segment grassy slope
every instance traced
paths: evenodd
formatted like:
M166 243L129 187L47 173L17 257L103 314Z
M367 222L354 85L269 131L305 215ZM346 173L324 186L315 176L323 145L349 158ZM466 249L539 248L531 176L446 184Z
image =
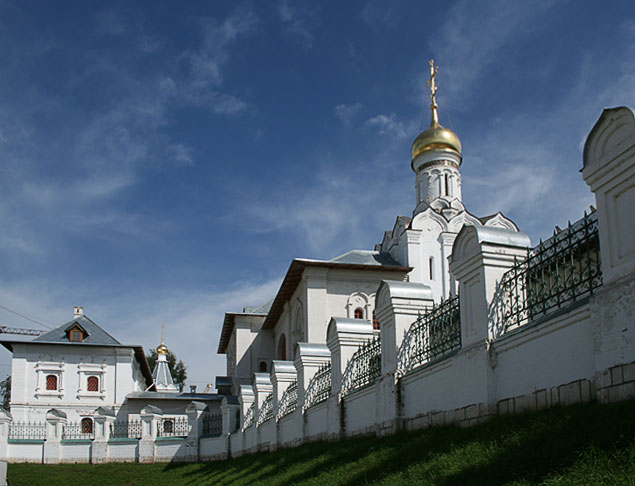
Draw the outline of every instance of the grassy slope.
M193 464L156 464L56 465L50 466L25 464L9 465L9 476L12 486L63 485L99 486L104 485L130 486L209 485L343 485L562 485L635 485L635 401L609 405L586 404L515 416L498 417L487 423L468 429L452 427L438 427L381 438L362 438L332 443L315 443L271 453L264 453L221 462Z

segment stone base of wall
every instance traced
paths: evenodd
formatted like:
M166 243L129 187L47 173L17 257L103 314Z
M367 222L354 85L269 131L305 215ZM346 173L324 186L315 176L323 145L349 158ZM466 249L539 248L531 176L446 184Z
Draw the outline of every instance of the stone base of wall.
M618 365L610 368L602 373L596 378L597 388L597 398L600 403L606 403L624 400L635 397L635 361L630 363Z

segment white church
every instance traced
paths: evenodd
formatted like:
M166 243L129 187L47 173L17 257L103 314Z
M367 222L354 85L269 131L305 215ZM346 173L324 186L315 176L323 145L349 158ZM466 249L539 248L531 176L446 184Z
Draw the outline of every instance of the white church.
M595 196L597 208L582 217L537 246L503 213L480 217L471 214L462 202L462 148L459 136L439 123L435 78L437 70L431 60L431 124L412 143L411 167L414 173L414 208L411 216L399 216L372 251L353 249L330 260L293 259L274 298L263 305L225 314L217 350L226 356L228 376L216 378L217 393L182 393L174 385L166 361L168 350L162 339L155 370L150 370L141 346L122 344L76 307L71 321L31 341L0 341L13 354L11 411L0 413L0 454L15 462L141 462L217 460L320 440L334 440L366 434L380 435L441 424L474 425L496 414L519 412L594 400L604 403L635 398L635 212L635 112L629 108L606 108L587 137L581 174Z

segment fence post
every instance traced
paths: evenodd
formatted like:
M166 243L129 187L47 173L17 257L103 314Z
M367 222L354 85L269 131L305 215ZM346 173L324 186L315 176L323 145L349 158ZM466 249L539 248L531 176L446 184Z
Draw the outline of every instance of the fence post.
M162 410L156 406L146 405L140 412L140 417L142 424L142 436L139 442L139 463L153 463L155 459L155 443L157 436L157 428L158 420L163 414Z
M635 273L635 221L633 210L635 202L635 187L632 182L635 177L635 115L630 108L621 107L610 109L605 109L587 137L584 149L582 174L584 179L596 197L602 271L604 283L606 285Z
M421 283L385 280L381 282L376 295L376 314L380 327L381 344L382 374L380 380L380 398L377 402L378 428L377 432L381 435L394 432L401 427L401 421L395 377L398 365L397 359L399 350L406 332L419 316L425 314L433 304L432 291L430 287Z
M60 443L63 433L63 429L67 422L67 418L65 413L56 409L52 409L46 414L47 428L47 438L44 443L44 447L43 456L45 464L55 464L59 463L60 455Z
M197 401L192 401L186 408L185 412L188 418L189 426L189 433L185 440L185 460L189 462L195 462L199 460L199 441L201 433L201 417L207 407L205 403Z
M296 358L294 364L297 373L298 387L297 409L303 410L305 402L306 390L311 380L320 367L330 362L331 354L327 346L322 344L308 343L298 343L297 346Z
M273 390L273 414L275 422L275 444L271 444L276 447L279 443L279 426L277 418L279 411L280 401L284 393L293 381L297 380L297 371L292 361L282 361L274 360L271 369L271 379Z
M240 417L236 417L236 412L240 410L240 405L237 399L230 395L225 395L222 400L220 409L222 414L222 435L229 435L239 428Z
M12 422L12 417L10 413L6 410L0 408L0 458L8 458L8 439L10 423ZM2 476L0 473L0 486L2 486ZM6 475L6 468L5 470L5 477Z
M95 464L98 464L107 462L107 451L108 441L110 437L110 423L114 420L113 411L101 407L96 410L93 418L95 430L95 438L92 443L91 462Z
M240 392L238 397L240 408L241 413L240 418L240 425L241 431L245 426L245 418L248 411L254 402L255 400L254 388L250 385L240 385Z

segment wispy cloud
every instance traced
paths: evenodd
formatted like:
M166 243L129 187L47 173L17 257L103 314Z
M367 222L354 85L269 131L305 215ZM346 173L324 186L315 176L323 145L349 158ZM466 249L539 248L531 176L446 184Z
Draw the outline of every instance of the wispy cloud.
M278 12L280 19L285 26L288 33L304 47L310 50L313 46L314 40L314 36L311 31L314 23L314 11L310 8L308 3L302 2L291 2L288 0L280 0L278 4Z
M362 103L355 103L350 105L344 104L340 104L334 107L334 112L336 117L346 125L350 126L353 120L362 108Z
M375 29L393 29L398 23L398 16L394 9L391 7L390 3L379 0L370 0L366 2L361 15L363 20L369 25Z
M407 136L412 134L412 127L398 119L397 115L393 113L389 114L390 115L380 114L368 119L365 123L365 125L378 129L380 134L400 138L406 138Z

